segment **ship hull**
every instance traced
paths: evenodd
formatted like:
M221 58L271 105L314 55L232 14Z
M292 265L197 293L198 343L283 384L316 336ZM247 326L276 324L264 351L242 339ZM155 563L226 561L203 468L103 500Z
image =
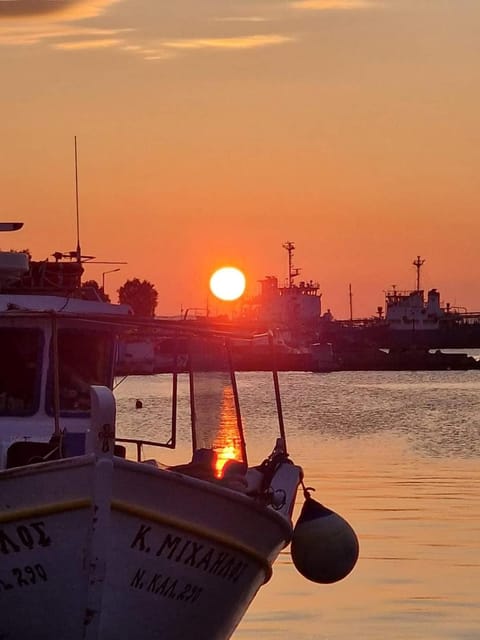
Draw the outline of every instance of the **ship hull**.
M130 638L173 640L191 637L208 640L229 638L261 585L270 577L272 562L290 540L291 526L284 517L236 491L172 471L115 458L103 458L87 455L0 472L1 503L0 526L0 637L10 640L25 638L71 640L83 638L108 640Z

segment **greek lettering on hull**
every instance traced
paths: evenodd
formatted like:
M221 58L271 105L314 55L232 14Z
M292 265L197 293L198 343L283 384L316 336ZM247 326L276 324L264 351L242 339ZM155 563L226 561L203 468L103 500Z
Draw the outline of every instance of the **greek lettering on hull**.
M13 553L17 553L25 549L31 550L37 547L46 547L50 546L52 542L45 530L45 525L43 521L36 521L14 527L8 527L0 529L0 553L6 555Z
M237 583L249 565L230 552L220 551L211 546L171 533L167 533L160 544L156 546L152 530L152 526L141 523L132 541L129 548L148 554L156 547L155 556L164 558L175 563L179 563L197 570L202 571L233 583Z

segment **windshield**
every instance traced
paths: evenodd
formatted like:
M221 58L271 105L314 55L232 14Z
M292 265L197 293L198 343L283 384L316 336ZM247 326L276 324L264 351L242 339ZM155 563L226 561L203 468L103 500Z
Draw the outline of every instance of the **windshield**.
M190 341L190 374L192 417L192 430L194 454L198 451L202 455L212 451L212 463L218 478L222 476L224 467L229 460L246 464L246 453L235 379L231 366L227 345L224 340L209 340L195 339Z
M113 371L113 341L111 335L103 331L70 329L58 329L59 386L59 410L64 414L90 412L90 385L101 385L111 387ZM53 393L53 358L51 354L49 371L46 409L48 414L53 414L54 410Z
M32 415L37 411L39 404L39 390L42 348L43 342L41 333L39 329L0 327L0 415Z

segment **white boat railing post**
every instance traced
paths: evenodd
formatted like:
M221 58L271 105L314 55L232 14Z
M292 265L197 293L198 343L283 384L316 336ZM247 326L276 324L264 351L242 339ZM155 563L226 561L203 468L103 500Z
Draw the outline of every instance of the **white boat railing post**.
M91 423L86 436L86 449L87 453L94 453L100 457L109 457L113 456L115 443L115 429L116 407L114 397L112 391L106 387L94 385L90 387L91 409Z
M113 475L113 457L115 442L115 399L110 389L102 386L90 386L91 408L91 425L86 437L86 447L87 453L95 453L96 461L94 465L93 500L93 514L91 532L90 552L88 559L89 584L84 622L84 640L98 640L102 633L102 607L107 571L107 556L111 535L111 506Z

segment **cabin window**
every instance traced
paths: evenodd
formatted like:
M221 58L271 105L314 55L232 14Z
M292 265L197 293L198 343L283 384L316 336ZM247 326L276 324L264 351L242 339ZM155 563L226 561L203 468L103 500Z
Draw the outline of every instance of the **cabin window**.
M59 386L59 408L62 415L74 413L85 413L90 411L90 385L101 385L111 387L113 376L113 351L114 347L111 335L103 332L95 331L67 329L58 329ZM49 414L54 414L53 389L53 350L51 346L46 409Z
M32 415L38 410L41 369L41 361L43 340L41 332L37 329L3 327L0 331L0 415Z

